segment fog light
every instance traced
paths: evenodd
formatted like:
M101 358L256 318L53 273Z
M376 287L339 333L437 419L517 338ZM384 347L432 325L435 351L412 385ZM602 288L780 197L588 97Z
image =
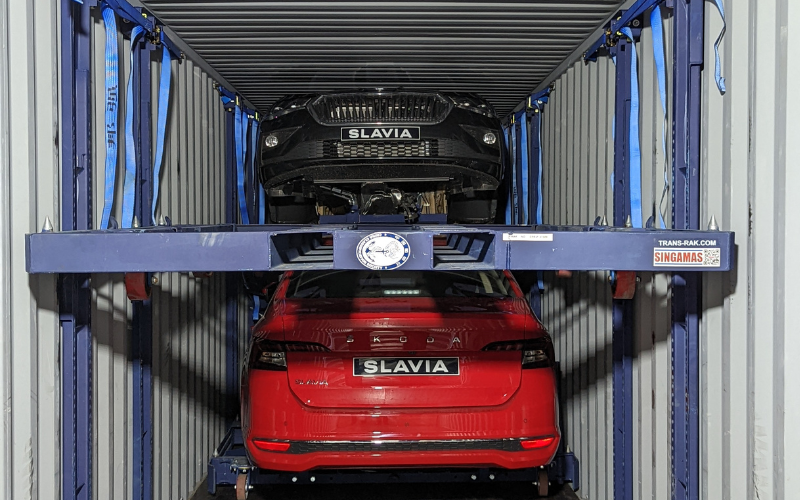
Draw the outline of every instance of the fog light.
M490 132L488 133L487 133L483 136L483 140L487 145L491 145L495 144L497 139L495 134Z
M272 148L278 145L278 138L274 135L270 135L266 137L265 141L265 145L270 148Z

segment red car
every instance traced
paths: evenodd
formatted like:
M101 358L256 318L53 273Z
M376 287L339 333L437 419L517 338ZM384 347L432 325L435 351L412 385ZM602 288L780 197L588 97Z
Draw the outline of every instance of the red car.
M509 272L488 271L420 272L388 271L309 271L284 273L264 317L255 325L241 385L241 416L245 446L253 464L264 470L300 472L312 469L458 467L534 468L551 463L560 440L552 342L547 332L531 310L517 282Z

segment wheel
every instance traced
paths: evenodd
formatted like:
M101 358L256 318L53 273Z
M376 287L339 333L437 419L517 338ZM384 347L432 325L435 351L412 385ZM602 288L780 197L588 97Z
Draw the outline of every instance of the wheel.
M546 469L539 469L537 482L538 488L538 492L539 496L546 497L549 493L549 478Z
M448 222L454 223L477 224L495 223L497 202L493 192L476 192L474 197L467 197L462 194L452 195L447 201Z
M249 486L247 483L248 474L238 474L236 483L235 487L236 491L236 500L246 500L248 496L249 492Z
M146 300L150 297L151 285L150 279L147 273L126 273L124 276L124 281L128 299L132 301L141 301Z
M315 203L306 199L301 196L270 197L268 207L270 220L275 223L302 224L316 223L318 219Z

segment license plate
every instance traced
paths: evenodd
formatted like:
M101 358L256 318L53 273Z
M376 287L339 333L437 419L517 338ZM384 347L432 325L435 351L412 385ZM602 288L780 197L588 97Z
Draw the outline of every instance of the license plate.
M341 127L341 141L382 141L393 140L398 141L407 140L411 140L415 141L420 140L420 127Z
M402 358L398 357L386 358L353 358L353 376L421 376L444 375L459 375L459 358L455 357L431 358Z

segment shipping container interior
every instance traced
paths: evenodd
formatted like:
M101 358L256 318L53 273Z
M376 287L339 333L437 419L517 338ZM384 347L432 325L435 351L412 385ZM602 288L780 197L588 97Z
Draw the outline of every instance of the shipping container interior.
M800 272L791 255L800 245L786 218L800 203L786 192L800 186L800 176L786 169L797 150L799 100L789 92L790 78L800 73L787 48L800 32L800 9L788 0L649 0L465 2L373 2L109 0L0 0L0 306L2 430L0 437L0 498L175 499L201 498L223 466L236 477L225 457L225 442L237 419L239 374L258 302L243 292L240 271L312 268L273 249L325 232L336 242L322 268L359 269L353 248L372 229L350 224L310 227L265 225L263 191L257 180L259 120L279 97L301 92L400 87L477 93L494 104L502 119L508 156L503 195L503 226L390 226L419 249L407 268L436 270L433 234L481 235L492 247L461 269L512 269L526 288L528 299L553 336L558 363L562 446L549 473L553 483L568 483L582 499L792 498L797 486L785 471L800 465L800 431L784 424L786 415L800 415L800 389L784 382L800 377L800 366L783 362L800 353L788 313L800 298L788 285ZM660 250L677 251L687 241L702 248L703 266L659 265L655 256ZM222 496L233 490L226 478L216 479Z

